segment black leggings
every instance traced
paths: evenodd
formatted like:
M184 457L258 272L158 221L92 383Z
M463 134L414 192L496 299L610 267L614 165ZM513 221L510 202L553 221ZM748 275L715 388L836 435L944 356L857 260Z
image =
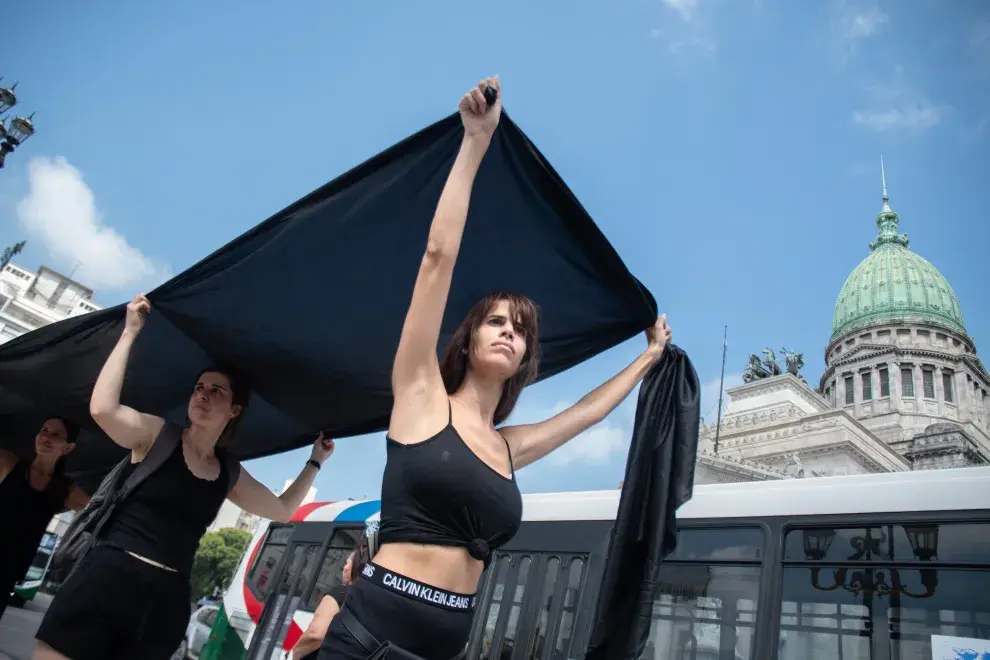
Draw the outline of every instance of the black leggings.
M473 617L474 597L444 592L401 576L373 564L368 564L363 575L349 589L341 613L332 619L320 651L319 660L365 660L370 654L345 627L343 613L348 611L380 642L387 641L427 660L448 660L463 651L469 639Z

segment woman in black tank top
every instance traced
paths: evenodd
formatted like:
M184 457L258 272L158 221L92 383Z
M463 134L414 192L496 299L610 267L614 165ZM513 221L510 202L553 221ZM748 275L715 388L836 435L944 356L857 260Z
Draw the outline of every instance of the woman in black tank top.
M189 570L200 539L226 497L246 511L271 520L288 522L306 495L320 467L333 451L333 442L320 436L313 446L311 458L291 486L280 496L276 496L216 445L229 438L248 403L250 391L229 369L211 368L200 373L187 404L188 425L184 428L159 416L143 413L119 403L129 354L151 310L150 302L140 294L127 306L125 328L95 383L90 406L91 416L115 443L130 451L131 471L156 448L166 447L154 455L166 459L119 504L99 534L96 546L82 559L57 594L38 631L35 660L169 659L178 647L190 616Z
M74 449L78 428L65 418L51 417L45 421L35 438L33 459L22 460L10 452L0 449L0 523L4 531L0 534L0 617L2 617L15 585L24 578L36 554L43 535L51 518L64 509L80 510L89 502L89 496L66 479L63 474L64 458Z
M493 551L513 537L521 521L522 503L514 471L542 458L603 419L631 392L661 355L671 335L664 316L646 331L647 349L626 368L562 413L540 423L498 428L510 414L523 388L534 380L539 370L538 309L535 302L516 293L494 292L477 303L455 331L441 362L437 356L437 345L476 174L497 130L502 104L499 80L490 77L468 92L458 104L465 134L437 206L395 357L392 378L394 400L387 440L387 459L381 497L380 548L332 622L320 659L365 658L377 643L389 642L430 660L446 660L463 652L469 635L478 580Z
M341 572L341 583L330 588L322 598L309 625L293 648L288 660L317 660L320 646L327 632L330 623L343 605L348 590L356 581L370 559L367 538L360 541L348 557Z

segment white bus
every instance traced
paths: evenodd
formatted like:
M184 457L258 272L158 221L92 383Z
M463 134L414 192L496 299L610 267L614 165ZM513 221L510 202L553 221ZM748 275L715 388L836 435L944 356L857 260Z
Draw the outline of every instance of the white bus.
M960 644L990 643L990 467L948 470L696 486L693 499L678 511L678 549L662 563L645 660L933 660L932 636L952 637ZM618 490L524 495L524 522L513 540L500 550L482 580L468 658L475 660L562 660L582 657L595 617L594 607L620 494ZM223 602L247 660L281 660L306 628L319 601L339 580L344 561L368 522L378 519L379 501L310 504L300 509L293 523L271 525L254 538Z

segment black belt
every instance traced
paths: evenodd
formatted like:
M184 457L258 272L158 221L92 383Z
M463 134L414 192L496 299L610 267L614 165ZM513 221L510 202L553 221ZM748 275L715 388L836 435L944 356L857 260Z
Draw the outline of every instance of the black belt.
M343 625L347 630L369 654L367 660L381 660L387 657L399 660L424 660L423 658L387 641L381 642L371 634L363 624L352 614L348 608L343 607L336 616L340 618ZM466 655L466 648L449 660L463 660Z

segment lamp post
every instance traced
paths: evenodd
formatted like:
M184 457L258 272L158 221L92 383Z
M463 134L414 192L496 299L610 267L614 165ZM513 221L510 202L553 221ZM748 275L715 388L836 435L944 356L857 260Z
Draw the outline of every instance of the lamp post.
M14 117L8 120L6 116L0 118L0 169L4 166L7 155L12 152L35 133L35 129L32 120L34 113L26 117ZM6 112L15 106L18 102L16 92L17 82L13 86L0 88L0 113Z

